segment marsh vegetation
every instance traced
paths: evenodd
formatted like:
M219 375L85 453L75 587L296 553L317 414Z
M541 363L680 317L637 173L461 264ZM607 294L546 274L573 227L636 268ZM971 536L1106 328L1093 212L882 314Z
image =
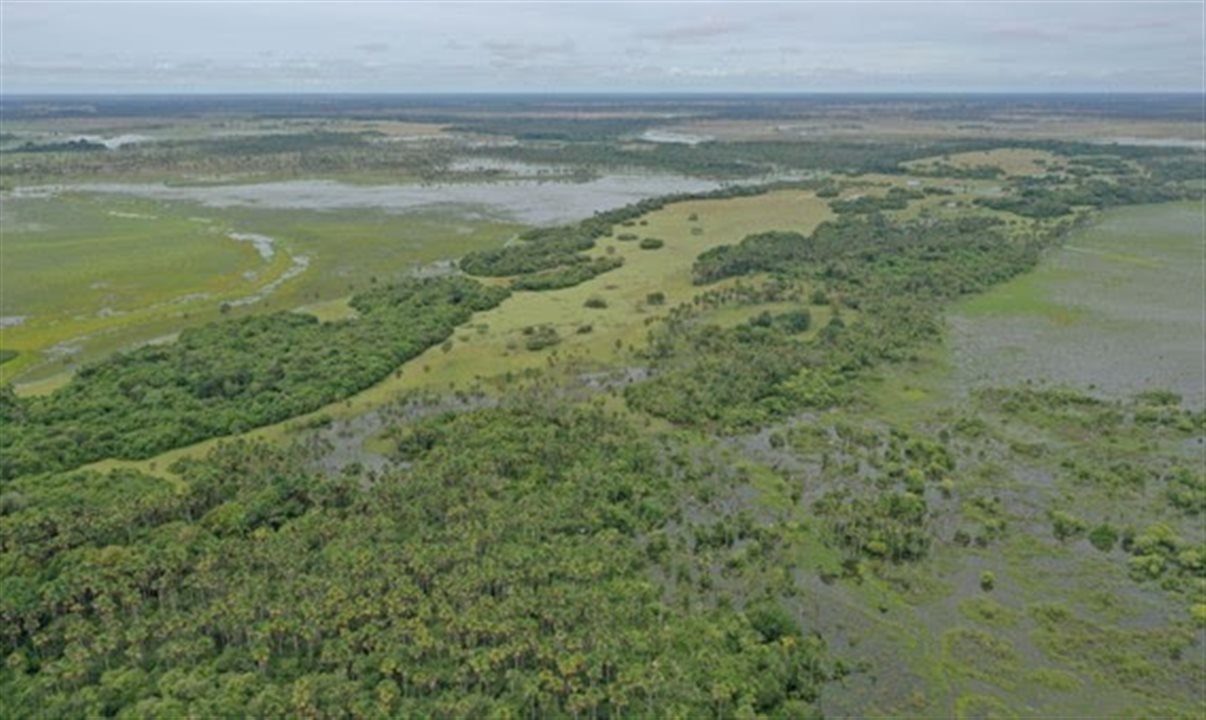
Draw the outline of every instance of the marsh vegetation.
M1095 136L1035 135L1061 112L1096 112L1118 132L1194 125L1174 101L1100 106L1083 97L1018 108L1005 100L870 107L834 99L672 103L646 99L583 102L579 118L531 100L501 100L491 113L446 100L404 108L359 98L331 117L269 98L260 118L228 100L240 137L210 137L208 120L133 98L100 138L148 132L137 144L62 143L72 119L21 116L3 145L5 265L22 270L1 301L4 380L0 401L0 713L17 716L653 716L1200 717L1206 634L1206 410L1199 369L1203 153L1194 147L1101 145ZM413 199L470 199L476 204L415 210ZM616 176L648 180L597 195ZM824 121L828 139L795 133ZM277 281L260 302L236 304Z

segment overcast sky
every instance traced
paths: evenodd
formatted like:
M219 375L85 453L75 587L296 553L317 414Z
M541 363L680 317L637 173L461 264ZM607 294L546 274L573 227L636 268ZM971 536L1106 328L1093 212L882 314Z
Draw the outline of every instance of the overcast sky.
M825 3L419 3L61 3L0 1L0 80L3 92L240 92L689 91L1202 91L1203 82L1203 6L1202 2Z

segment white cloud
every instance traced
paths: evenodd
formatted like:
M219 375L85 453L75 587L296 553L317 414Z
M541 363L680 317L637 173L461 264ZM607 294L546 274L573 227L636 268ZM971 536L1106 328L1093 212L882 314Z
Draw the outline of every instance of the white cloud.
M1201 90L1203 5L1180 3L992 3L783 4L741 3L678 4L370 3L346 2L292 4L108 3L101 0L85 4L7 3L0 7L0 78L5 92L275 91L319 83L332 90L382 92L509 90L625 91L630 90L968 90Z

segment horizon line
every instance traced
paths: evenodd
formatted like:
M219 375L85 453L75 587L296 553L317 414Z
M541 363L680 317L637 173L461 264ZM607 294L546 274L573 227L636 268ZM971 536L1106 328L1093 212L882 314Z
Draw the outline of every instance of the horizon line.
M1170 95L1206 96L1206 89L1156 90L1129 89L1123 90L1083 89L1056 90L1046 89L1019 89L1015 90L704 90L637 90L615 91L587 90L540 90L388 91L292 90L136 91L0 91L0 99L30 97L138 97L289 96L405 97L506 96L595 96L599 97L636 96L847 96L851 95L900 96L934 95L939 96L1049 95L1131 95L1135 96Z

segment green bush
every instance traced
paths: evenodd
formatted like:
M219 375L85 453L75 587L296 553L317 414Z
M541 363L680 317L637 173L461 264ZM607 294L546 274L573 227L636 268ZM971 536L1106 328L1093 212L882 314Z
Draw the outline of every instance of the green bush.
M1112 550L1117 542L1119 536L1117 531L1113 527L1104 523L1093 528L1088 534L1088 538L1090 542L1094 547L1103 552L1108 552Z

